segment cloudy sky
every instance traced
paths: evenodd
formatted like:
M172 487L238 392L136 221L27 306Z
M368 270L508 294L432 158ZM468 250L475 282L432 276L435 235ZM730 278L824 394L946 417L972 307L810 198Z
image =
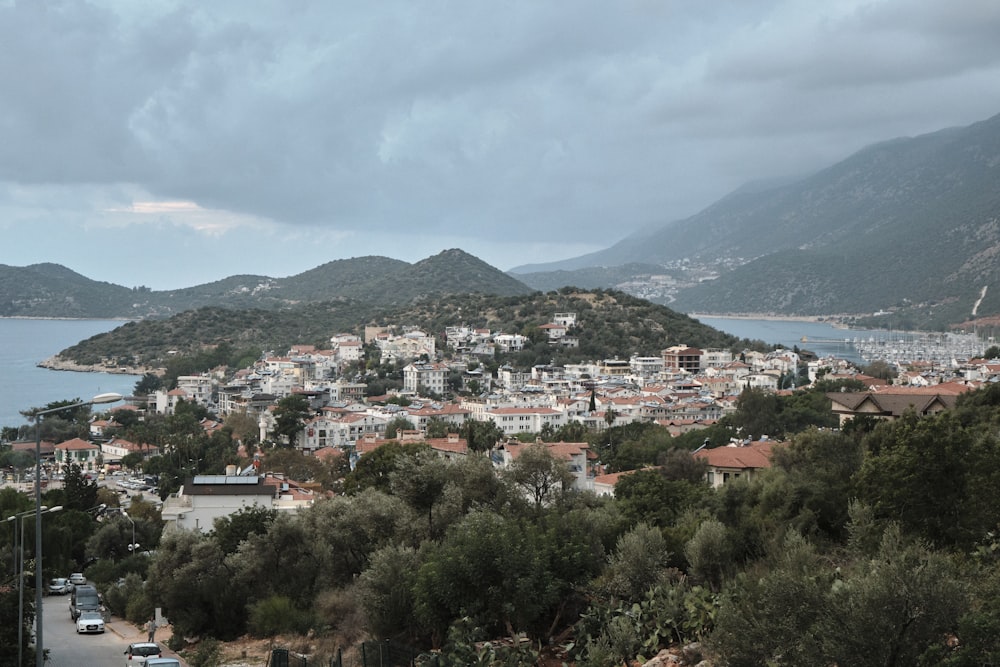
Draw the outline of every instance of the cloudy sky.
M162 289L185 287L235 274L292 275L335 259L379 254L411 262L459 247L500 268L577 256L609 246L641 227L684 218L750 180L793 175L830 164L873 142L969 124L1000 112L1000 3L995 0L711 0L590 0L266 1L0 0L0 265L56 262L97 280Z

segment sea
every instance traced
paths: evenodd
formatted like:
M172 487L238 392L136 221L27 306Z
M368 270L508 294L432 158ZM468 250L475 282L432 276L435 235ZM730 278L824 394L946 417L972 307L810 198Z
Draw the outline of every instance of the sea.
M798 348L808 350L820 356L834 356L858 363L864 363L854 341L858 339L878 339L887 336L886 330L848 329L829 323L810 320L780 319L758 319L738 317L713 317L696 315L692 316L702 323L729 334L751 340L758 340L771 345L780 345L788 349Z
M48 370L37 366L38 363L83 340L126 324L121 320L88 320L0 318L0 426L19 426L30 423L20 412L64 400L87 400L101 393L111 392L130 395L140 377L132 375Z

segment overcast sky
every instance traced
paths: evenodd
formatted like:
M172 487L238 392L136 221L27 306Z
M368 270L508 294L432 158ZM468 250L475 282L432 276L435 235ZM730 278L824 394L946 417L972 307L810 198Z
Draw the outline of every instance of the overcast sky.
M974 122L1000 113L1000 3L995 0L788 0L641 0L265 1L0 0L0 264L19 266L54 261L96 280L166 289L190 286L236 274L293 275L335 259L379 254L411 262L459 247L501 269L576 256L609 246L642 226L667 223L692 214L750 180L799 174L834 163L870 143Z

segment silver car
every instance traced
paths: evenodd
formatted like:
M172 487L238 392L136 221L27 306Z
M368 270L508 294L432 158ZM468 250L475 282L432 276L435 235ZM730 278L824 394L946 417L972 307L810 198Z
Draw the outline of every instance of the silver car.
M50 595L64 595L69 593L73 590L73 586L67 578L52 578L48 585L47 590Z

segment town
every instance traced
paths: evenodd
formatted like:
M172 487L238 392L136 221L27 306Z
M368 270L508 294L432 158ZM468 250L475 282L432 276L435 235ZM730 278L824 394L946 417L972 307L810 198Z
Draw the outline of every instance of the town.
M320 459L345 455L353 469L360 457L389 441L425 443L445 459L468 454L468 443L458 435L469 420L494 424L496 432L494 463L501 468L510 464L522 443L574 423L589 432L634 423L654 424L673 437L713 426L735 410L741 393L748 389L787 395L817 379L858 381L865 390L831 398L831 409L842 422L860 413L894 418L917 405L925 412L953 406L955 396L1000 377L1000 361L972 357L945 363L924 358L924 348L913 347L915 359L901 359L897 345L891 348L893 359L865 356L891 370L891 378L866 375L852 363L837 357L814 358L805 352L780 348L770 352L695 348L680 344L665 347L659 356L604 359L561 366L541 365L522 369L500 364L493 373L484 370L497 354L520 351L528 337L457 325L447 327L440 338L411 327L366 327L362 335L343 333L332 334L328 348L297 344L281 355L265 354L253 366L228 373L221 371L177 377L176 387L128 397L122 410L171 416L182 402L204 407L212 417L203 420L207 433L219 429L229 415L244 415L257 424L259 443L279 444ZM78 438L60 444L44 443L43 453L53 454L55 475L75 464L86 474L111 473L129 453L147 459L161 453L155 445L107 436L116 426L113 410L109 418L92 421L89 441ZM610 474L585 443L547 443L573 471L574 488L612 496L619 473ZM722 445L739 445L771 451L768 433L749 433L731 442L707 442L694 454L707 462L706 478L714 484L770 466L766 456L757 457L753 466L736 467ZM378 364L401 366L402 386L383 395L369 396L367 385L348 376L365 364L366 348ZM560 311L539 326L551 346L579 346L576 313ZM276 435L275 407L288 396L299 396L309 408L298 430L290 436ZM196 508L182 490L165 501L162 517L170 528ZM230 511L222 507L198 517L196 523L208 531L214 518ZM314 502L314 495L303 492L297 502L273 505L292 509ZM946 354L974 350L975 344L963 336ZM212 484L225 484L227 477L220 469L207 476ZM14 443L14 449L30 449L34 443Z

